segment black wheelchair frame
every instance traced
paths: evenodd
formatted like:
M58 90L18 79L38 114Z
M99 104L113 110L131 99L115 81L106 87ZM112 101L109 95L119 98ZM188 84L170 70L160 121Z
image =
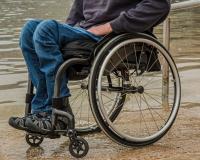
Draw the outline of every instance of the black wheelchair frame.
M44 137L51 138L59 138L59 136L54 136L57 135L61 135L68 136L70 140L70 144L69 149L70 153L75 157L80 158L85 156L88 152L89 148L88 144L83 138L79 138L76 131L75 124L73 124L73 119L71 114L70 116L70 114L60 110L60 106L62 106L63 100L61 96L60 98L60 91L62 80L63 77L66 76L67 71L73 66L84 66L86 65L90 69L95 60L96 56L98 55L100 50L110 41L117 37L119 39L124 40L128 37L134 37L134 35L145 36L149 37L154 41L156 41L155 37L151 34L142 34L138 33L130 34L125 33L127 34L115 35L117 34L111 34L104 37L97 45L96 49L95 49L93 54L88 58L82 57L77 57L71 58L67 60L60 66L58 70L55 78L54 95L52 101L53 106L52 115L52 126L55 128L57 122L56 121L58 115L63 116L67 118L69 122L69 125L68 130L61 131L59 130L54 130L53 129L52 134L46 135L40 135L32 133L27 133L26 138L27 143L31 145L32 146L39 146L42 142ZM34 96L34 87L30 79L29 78L28 84L28 88L26 96L26 102L25 113L26 115L30 113L31 111L31 103L32 99ZM69 80L75 80L82 79L88 76L89 72L90 71L86 70L76 71L76 69L73 69L74 72L72 77L69 77ZM35 142L31 142L29 138L31 136L35 136L38 141L37 143ZM117 114L115 114L112 121L114 121L116 117L121 110L122 109L118 109ZM78 151L80 147L84 148L80 154L79 151ZM103 127L101 125L101 129L106 129L107 130L109 128ZM97 120L98 124L102 124ZM98 118L99 115L94 118ZM147 144L148 143L144 143L143 145ZM151 142L152 144L155 140ZM180 104L180 100L179 98L179 102ZM100 131L100 129L97 130Z

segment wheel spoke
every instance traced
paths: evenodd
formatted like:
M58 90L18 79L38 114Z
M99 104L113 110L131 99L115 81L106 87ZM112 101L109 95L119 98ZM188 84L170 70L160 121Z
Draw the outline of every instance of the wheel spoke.
M158 132L159 130L159 128L155 119L151 110L151 108L144 95L143 93L142 97L143 95L143 99L146 104L148 108L148 110L149 110L153 120L156 125Z
M140 98L140 103L138 100L135 94L135 98L139 108L142 118L144 121L144 123L149 135L150 135L150 132L147 126L147 122L145 120L144 116L142 112L141 105L141 95Z

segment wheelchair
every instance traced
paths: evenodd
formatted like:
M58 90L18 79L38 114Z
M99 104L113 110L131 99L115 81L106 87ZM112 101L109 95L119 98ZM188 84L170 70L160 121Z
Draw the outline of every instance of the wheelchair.
M181 87L179 75L176 65L171 55L165 48L152 34L142 33L124 33L119 35L115 34L111 34L106 36L100 41L90 57L85 57L80 55L72 57L63 63L58 70L55 81L54 95L53 102L52 125L56 126L56 116L61 115L67 117L69 121L69 126L68 130L62 131L53 130L51 135L40 135L32 133L26 133L26 139L27 143L32 146L39 146L45 137L50 138L59 138L58 134L69 137L70 141L69 150L72 156L79 158L83 157L88 153L89 147L87 141L79 137L82 135L103 131L108 137L119 144L130 147L137 146L143 146L151 144L159 140L168 132L175 120L179 109L181 96ZM71 115L60 110L59 109L63 102L60 96L60 88L62 79L67 73L71 73L68 75L69 81L69 87L72 95L70 102L75 118L75 124L73 124ZM34 95L34 88L32 83L29 79L27 93L25 114L31 113L31 101ZM167 77L166 74L166 64L167 66Z

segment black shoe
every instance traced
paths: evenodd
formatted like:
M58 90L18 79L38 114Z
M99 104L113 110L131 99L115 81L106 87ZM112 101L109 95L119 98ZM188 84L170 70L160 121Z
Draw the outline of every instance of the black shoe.
M26 121L28 117L29 118L33 115L28 115L24 117L10 117L8 122L10 126L11 126L16 129L21 130L28 131L28 129L26 125Z
M32 132L41 134L46 135L49 133L51 133L54 129L57 130L67 130L68 128L68 119L66 117L60 116L57 117L57 122L55 128L53 128L52 123L52 116L48 114L44 113L40 113L31 117L26 120L25 124L30 131ZM72 123L75 124L74 116L71 108L69 104L68 98L65 98L64 105L60 109L69 113L73 117L72 119Z
M25 124L30 131L34 133L42 134L46 134L52 130L51 117L51 115L43 112L40 113L36 114L35 113L32 117L28 118L27 119L25 123Z

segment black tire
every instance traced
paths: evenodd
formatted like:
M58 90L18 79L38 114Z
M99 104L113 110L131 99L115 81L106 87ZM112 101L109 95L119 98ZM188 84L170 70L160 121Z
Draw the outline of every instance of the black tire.
M180 103L181 95L181 89L180 80L177 68L170 54L161 43L160 43L154 38L148 35L144 34L134 33L136 34L125 34L118 36L105 45L100 51L93 64L91 71L90 79L89 84L89 97L93 113L96 120L98 124L105 134L110 138L116 142L123 145L128 146L142 146L151 144L157 141L165 135L171 127L175 120L177 115ZM145 138L141 140L140 141L121 136L121 133L114 129L112 128L115 128L110 125L115 124L106 119L107 115L104 115L104 113L101 109L101 107L99 103L99 98L97 94L97 80L99 76L101 68L107 56L109 55L113 48L122 43L126 41L133 40L133 39L144 40L151 42L157 46L163 51L163 56L165 59L169 64L170 69L172 72L172 76L176 81L172 84L174 84L174 100L172 110L167 121L165 125L164 123L163 130L161 127L161 132L157 135L151 138L145 139ZM114 122L116 123L116 119Z
M88 142L84 139L79 137L74 140L70 142L69 147L69 151L72 156L76 158L82 158L87 155L88 151L89 151L89 147Z
M29 134L26 134L25 138L27 143L28 144L33 147L36 147L41 146L39 145L43 142L44 138L42 137Z

